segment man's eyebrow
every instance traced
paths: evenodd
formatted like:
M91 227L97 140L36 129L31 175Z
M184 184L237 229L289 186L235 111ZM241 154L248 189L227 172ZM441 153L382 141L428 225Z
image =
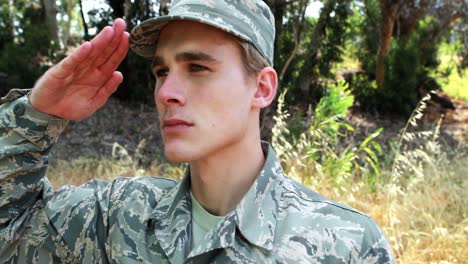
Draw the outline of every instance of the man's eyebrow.
M203 61L213 63L218 63L219 61L210 55L206 53L202 52L193 52L187 51L189 52L183 52L176 54L176 58L175 56L176 61L180 62L187 61ZM160 56L154 56L152 62L152 68L155 68L156 66L160 66L165 64L164 59Z
M188 51L190 52L183 52L176 54L176 58L175 56L176 61L180 62L183 61L200 61L213 62L217 62L219 61L207 53L201 52L192 52Z

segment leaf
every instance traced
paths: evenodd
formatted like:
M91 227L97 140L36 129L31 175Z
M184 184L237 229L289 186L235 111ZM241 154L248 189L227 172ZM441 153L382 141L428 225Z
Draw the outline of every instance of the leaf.
M379 163L379 160L376 154L369 148L364 148L363 150L371 157L373 161L377 164Z

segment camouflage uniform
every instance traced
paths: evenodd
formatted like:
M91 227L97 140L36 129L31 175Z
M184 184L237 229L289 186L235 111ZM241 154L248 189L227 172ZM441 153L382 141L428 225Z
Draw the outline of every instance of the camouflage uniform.
M275 27L274 17L268 6L262 0L174 0L167 16L160 17L149 19L136 26L131 33L130 46L133 51L144 57L151 58L155 53L160 30L170 21L181 19L204 23L227 32L253 45L266 60L271 65L273 65L274 49Z
M47 165L47 154L68 122L37 112L23 95L28 91L13 91L0 102L0 263L199 263L394 263L390 247L378 226L367 216L353 209L327 199L286 177L272 149L265 143L266 162L258 177L236 208L210 231L203 242L194 248L190 248L191 236L191 208L189 171L181 182L162 178L119 178L110 183L98 180L93 180L79 187L67 186L55 191L44 176Z
M66 126L66 121L35 111L26 97L27 90L13 90L0 101L0 263L395 263L390 248L379 227L367 216L351 208L329 200L286 177L273 151L267 143L263 144L266 161L256 180L235 209L223 218L205 237L201 243L191 249L192 223L189 170L181 182L162 178L119 178L111 182L93 180L79 187L67 186L55 191L45 176L48 153ZM205 23L235 35L254 46L271 66L273 61L274 21L271 12L262 0L175 0L168 16L152 19L142 23L132 31L131 48L144 57L152 57L155 51L159 32L169 20L184 19Z

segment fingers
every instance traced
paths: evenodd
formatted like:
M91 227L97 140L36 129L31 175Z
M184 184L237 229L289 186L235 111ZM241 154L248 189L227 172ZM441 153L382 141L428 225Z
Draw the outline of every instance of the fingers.
M81 77L86 74L92 68L96 68L107 62L108 59L112 56L115 51L119 46L122 39L123 34L125 31L125 21L119 18L114 21L114 27L107 26L90 42L93 46L93 50L89 57L87 61L83 63L76 69L77 75ZM109 73L111 74L115 68Z
M109 44L112 40L115 34L114 30L111 26L106 26L102 31L91 40L91 43L93 47L93 57L95 57L101 54L109 45Z
M108 99L116 90L120 84L123 80L123 76L121 72L115 71L112 75L112 76L99 90L96 94L93 100L94 102L95 109L99 109L100 108L106 103Z
M113 38L114 36L114 31L112 27L108 26L106 26L103 30L90 41L90 43L92 46L92 51L88 58L86 62L81 65L75 70L80 71L84 69L88 68L89 66L94 64L97 57L106 49Z
M119 46L120 43L122 39L122 36L125 31L125 25L126 27L124 20L119 18L115 20L113 28L114 30L114 36L111 43L106 47L104 51L100 54L97 57L94 65L98 67L105 63L108 59Z
M128 51L129 47L129 33L125 31L121 37L119 45L110 58L99 68L94 65L92 60L88 60L80 65L76 70L73 78L76 80L83 80L87 84L100 86L106 82L117 68L122 61L125 57Z
M81 45L68 56L61 61L61 62L51 69L51 73L55 78L59 79L63 79L72 74L74 70L80 66L86 59L89 55L92 49L91 43L86 42Z
M125 31L121 37L120 43L116 50L114 51L113 52L112 56L108 58L105 62L100 68L101 72L105 75L110 74L117 69L118 66L122 61L125 57L128 51L129 47L129 33Z

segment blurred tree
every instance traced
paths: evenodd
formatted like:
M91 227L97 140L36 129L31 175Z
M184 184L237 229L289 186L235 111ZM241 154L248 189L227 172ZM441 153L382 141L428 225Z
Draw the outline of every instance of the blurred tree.
M57 17L59 29L59 37L63 48L61 53L66 54L70 47L74 47L80 44L84 39L86 40L85 36L84 25L81 14L80 0L57 0L57 7L59 14Z
M0 28L1 26L0 35L0 50L4 48L7 43L12 43L14 39L15 33L15 18L13 0L0 0Z
M56 56L55 52L59 43L55 41L50 41L54 38L50 29L44 4L44 2L28 0L15 0L14 5L10 5L12 1L4 1L0 2L0 36L1 40L0 47L0 71L3 85L1 88L0 94L5 94L10 88L15 87L27 88L32 86L37 78L54 62Z
M345 31L348 25L347 19L351 12L350 6L351 0L338 1L334 0L327 0L321 1L323 5L318 19L305 16L305 10L313 1L268 1L275 15L283 15L276 19L277 25L277 37L275 45L276 56L275 66L280 74L280 87L289 89L286 99L288 103L308 103L317 102L327 84L326 80L334 77L332 71L332 65L340 61L345 41ZM277 21L283 22L280 26Z
M81 21L82 19L84 34L84 39L86 40L90 40L90 37L88 28L85 17L84 13L82 0L78 0L79 5L80 9Z
M379 47L377 52L376 67L376 81L379 88L383 88L385 76L385 68L384 61L390 50L392 36L404 43L408 42L413 34L420 20L426 15L433 17L436 25L432 29L430 33L426 35L424 39L421 39L421 45L424 47L434 46L439 41L441 33L447 31L452 23L459 19L467 17L467 8L468 2L464 0L412 0L408 1L396 0L379 0L381 20L380 27Z
M335 75L331 68L336 62L341 62L345 46L346 34L346 30L349 26L348 18L351 14L351 0L342 0L340 1L325 1L316 24L308 37L308 41L303 56L305 62L299 72L299 87L306 92L310 94L314 88L318 89L318 96L321 96L320 91L328 87L328 83L323 83L322 79L329 80L335 80Z
M292 39L294 45L291 52L287 58L283 65L282 65L281 69L279 73L279 80L282 81L284 77L286 71L290 65L297 54L298 53L299 45L301 42L303 30L305 26L305 18L306 20L305 14L309 1L307 0L300 0L290 5L289 12L291 15L290 20L291 18L292 30L293 34Z
M379 0L380 5L381 17L379 43L377 54L376 65L376 79L378 87L382 87L384 82L385 68L384 61L390 50L391 40L396 19L397 19L398 11L402 5L406 1L400 0Z
M409 114L418 102L421 95L429 90L438 88L437 82L429 75L439 64L437 58L438 46L446 35L450 33L456 21L466 21L461 23L466 25L467 13L467 2L463 0L413 0L407 1L363 0L361 5L355 6L355 11L363 15L360 19L354 19L360 37L352 45L359 47L358 56L363 69L367 73L367 77L358 75L351 86L358 102L367 109L371 108L384 112L399 114Z
M44 10L45 19L47 27L49 31L49 37L52 42L60 48L61 44L59 38L59 32L57 20L57 12L58 12L56 4L56 0L41 0L42 9Z
M72 18L72 13L74 6L74 1L72 0L61 0L61 5L63 8L63 13L66 18L64 22L62 34L62 41L64 50L66 50L68 45L68 39L70 35Z

